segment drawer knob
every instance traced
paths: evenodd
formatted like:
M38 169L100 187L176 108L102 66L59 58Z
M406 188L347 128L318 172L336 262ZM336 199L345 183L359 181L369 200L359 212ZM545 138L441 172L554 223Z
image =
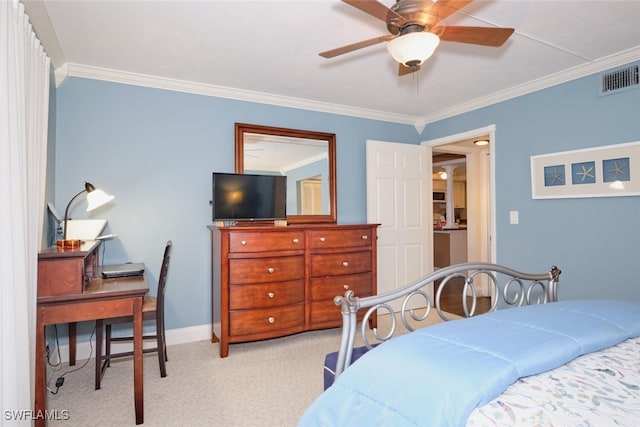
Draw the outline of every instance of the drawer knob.
M368 240L368 235L364 234L366 235L362 235L361 238L364 240Z
M298 244L299 243L299 239L298 238L294 238L293 241L294 244Z
M344 284L343 287L346 291L347 290L349 289L349 285L348 284Z
M320 237L320 242L325 242L326 238L325 240L325 237Z
M242 246L246 246L247 242L244 240L243 240L240 242Z
M349 263L347 261L343 261L342 264L342 266L347 267L349 266Z
M273 299L275 295L273 292L270 292L267 294L268 298Z
M267 271L272 274L273 272L274 274L275 270L273 267L269 267Z
M275 319L274 317L270 317L269 316L268 321L270 324L274 324L275 323Z

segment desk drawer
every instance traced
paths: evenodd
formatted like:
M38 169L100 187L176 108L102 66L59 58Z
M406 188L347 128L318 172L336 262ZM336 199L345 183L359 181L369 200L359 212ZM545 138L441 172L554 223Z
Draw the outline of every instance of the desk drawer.
M304 231L289 231L267 232L234 232L229 234L229 248L230 252L238 253L259 252L267 252L291 250L304 250L305 246L305 236Z
M370 272L372 268L371 251L361 251L359 252L347 252L335 254L320 254L311 256L311 277L332 276Z
M233 285L253 283L268 283L285 281L299 279L304 279L304 256L295 256L261 258L229 259L229 284Z
M371 247L372 243L372 231L370 228L346 229L341 228L328 230L310 230L310 247L312 251L315 249L328 249L356 247Z
M38 260L38 274L37 297L43 297L74 294L83 294L85 262L83 258L55 258L54 259Z
M232 336L261 334L268 334L272 331L284 330L299 327L304 327L304 303L281 307L251 310L230 311L230 333ZM339 309L336 307L339 315Z
M332 302L335 297L344 295L347 290L352 290L357 297L363 297L370 296L372 291L371 287L372 273L362 273L358 274L330 277L315 278L311 279L311 301L331 300Z
M229 287L229 308L232 310L262 308L272 307L304 302L304 279L277 283L255 284L233 285Z

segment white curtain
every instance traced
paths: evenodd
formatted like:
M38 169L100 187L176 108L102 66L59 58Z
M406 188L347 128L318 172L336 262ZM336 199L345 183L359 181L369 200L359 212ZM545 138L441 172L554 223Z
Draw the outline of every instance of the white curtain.
M41 247L44 212L50 61L35 34L24 11L24 6L16 0L0 0L0 366L2 423L30 425L30 419L16 421L10 411L27 411L33 408L35 316L37 289L37 255Z

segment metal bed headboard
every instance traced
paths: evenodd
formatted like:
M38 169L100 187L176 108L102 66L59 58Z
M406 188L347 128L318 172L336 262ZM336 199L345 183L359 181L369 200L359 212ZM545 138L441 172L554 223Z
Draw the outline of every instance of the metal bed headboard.
M373 328L373 336L380 343L393 337L397 333L396 314L390 302L402 303L398 315L407 331L415 330L409 319L419 322L427 319L434 306L439 316L444 321L453 320L441 309L441 299L444 289L454 281L464 280L461 297L464 316L469 317L476 315L476 308L478 296L477 286L479 282L488 284L490 294L494 296L489 311L495 311L499 306L516 307L524 305L539 304L557 301L557 286L561 271L554 265L549 272L538 274L523 273L501 265L489 263L463 263L439 269L403 287L388 293L360 298L349 289L343 296L335 296L334 303L340 306L343 320L341 342L336 365L335 377L337 378L351 363L358 323L356 314L360 310L367 309L361 322L361 337L368 350L373 347L366 334L368 321L380 311L390 313L391 325L386 335L381 335L377 328ZM425 287L436 282L440 282L433 304ZM418 299L425 300L422 304Z

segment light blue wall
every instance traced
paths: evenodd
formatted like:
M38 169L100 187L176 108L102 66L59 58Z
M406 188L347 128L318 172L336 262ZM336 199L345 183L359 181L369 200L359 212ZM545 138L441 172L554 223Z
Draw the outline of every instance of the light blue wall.
M590 76L428 125L419 137L412 126L92 80L71 77L56 90L55 203L60 211L86 180L117 196L113 203L89 215L78 202L71 216L106 218L109 222L107 232L117 233L121 238L106 243L104 262L145 261L155 282L165 240L172 239L174 244L167 309L168 329L207 324L210 316L210 268L209 235L205 225L210 225L211 171L233 172L233 123L240 122L337 133L338 214L340 223L366 221L365 178L365 140L370 139L414 143L495 124L497 261L530 272L555 263L563 269L560 298L595 298L612 297L640 300L635 268L640 231L640 197L532 200L529 161L531 155L640 140L640 89L603 97L596 97L596 76ZM509 210L519 210L520 225L508 224Z
M55 84L50 84L49 91L49 105L47 139L47 157L46 162L47 168L46 172L45 193L45 201L53 201L55 198L55 161L56 139L56 91ZM43 207L44 213L42 244L43 248L54 243L55 239L54 235L57 224L57 220L51 216L45 202ZM55 77L53 67L50 70L50 82L54 82Z
M562 299L611 297L640 301L640 283L637 272L640 238L640 197L625 197L535 200L531 199L530 156L540 154L636 141L640 141L640 88L603 97L597 97L597 75L592 75L428 125L422 134L425 140L451 135L492 124L496 124L495 157L497 262L532 272L556 263L562 270L559 294ZM519 210L519 225L509 225L509 210Z
M211 175L213 171L234 172L234 121L335 133L337 140L338 217L340 222L362 222L366 220L365 163L365 140L371 139L418 143L420 138L413 126L336 115L79 78L68 78L57 90L56 118L55 201L58 210L62 210L73 195L82 189L85 180L116 196L114 202L87 215L84 202L75 203L71 218L107 218L109 232L119 234L119 239L105 242L104 262L142 261L147 264L151 280L156 281L164 244L170 238L174 244L167 294L166 323L169 329L210 323L210 250L207 226L211 223Z

